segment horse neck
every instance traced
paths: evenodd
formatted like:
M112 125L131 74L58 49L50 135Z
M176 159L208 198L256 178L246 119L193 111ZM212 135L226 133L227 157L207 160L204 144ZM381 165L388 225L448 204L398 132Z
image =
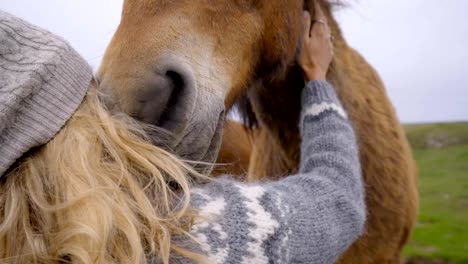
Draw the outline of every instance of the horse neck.
M262 80L260 85L249 94L251 105L259 126L254 137L254 145L250 162L248 177L254 180L265 178L276 178L296 172L299 164L300 148L300 137L298 124L301 108L301 94L304 84L301 69L296 66L290 69L284 80Z

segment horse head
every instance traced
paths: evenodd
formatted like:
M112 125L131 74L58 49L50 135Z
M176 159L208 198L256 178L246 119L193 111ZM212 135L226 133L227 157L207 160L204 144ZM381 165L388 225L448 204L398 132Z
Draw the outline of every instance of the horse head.
M228 0L176 1L154 0L125 0L121 22L105 54L98 76L102 89L110 91L116 104L125 112L145 122L157 125L170 131L175 137L171 143L182 156L201 161L210 151L207 147L216 149L219 145L219 132L222 127L224 109L230 109L236 102L252 123L261 120L273 128L286 127L277 120L285 121L290 128L296 129L295 119L300 105L292 102L299 102L299 94L303 84L302 77L296 79L298 71L294 71L296 56L299 52L303 10L309 8L313 14L312 1ZM290 78L290 71L298 83L295 87L284 87L280 89L278 83ZM272 112L268 105L275 105L275 101L287 107L280 113L279 108ZM257 115L248 114L251 106L256 107ZM321 1L327 9L329 5Z

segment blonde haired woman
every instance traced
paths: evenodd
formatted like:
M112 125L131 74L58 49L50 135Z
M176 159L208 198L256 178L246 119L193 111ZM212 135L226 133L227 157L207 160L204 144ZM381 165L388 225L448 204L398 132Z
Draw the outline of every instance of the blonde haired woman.
M317 21L311 29L310 17L306 12L303 51L298 60L308 83L303 92L303 117L300 125L303 138L300 173L275 182L246 185L226 178L195 186L190 182L198 178L206 179L170 153L151 144L149 133L157 133L157 129L143 125L125 115L107 110L94 83L90 67L66 42L50 33L0 11L0 263L296 263L332 263L362 232L365 216L362 182L354 134L332 86L324 80L332 57L328 25L323 21Z

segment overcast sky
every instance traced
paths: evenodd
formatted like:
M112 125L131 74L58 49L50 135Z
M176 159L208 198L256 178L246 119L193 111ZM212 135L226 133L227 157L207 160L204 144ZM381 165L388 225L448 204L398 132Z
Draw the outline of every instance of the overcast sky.
M385 83L389 94L403 122L468 121L468 0L361 0L352 2L351 6L338 12L337 15L348 42L355 48L377 69ZM122 0L0 0L0 9L7 11L58 34L69 40L94 68L98 66L106 46L119 22Z

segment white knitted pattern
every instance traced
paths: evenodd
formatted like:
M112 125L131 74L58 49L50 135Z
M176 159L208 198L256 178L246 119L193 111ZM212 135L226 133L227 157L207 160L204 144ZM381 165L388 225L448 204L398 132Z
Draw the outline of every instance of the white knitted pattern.
M217 232L219 236L219 239L227 239L228 235L222 228L222 227L219 223L219 218L223 215L226 204L224 198L217 198L212 201L210 201L203 206L199 208L199 217L196 219L191 231L191 232L201 245L201 249L208 254L209 260L215 263L223 263L228 255L229 249L228 243L223 247L218 247L216 254L212 249L209 243L207 236L203 232L203 230L210 229ZM206 196L201 191L197 191L197 195Z
M284 226L288 227L289 225L286 214L290 212L291 211L287 203L283 203L283 195L279 192L278 191L278 195L275 201L275 203L276 207L280 209L280 215L281 219L286 219L286 222L282 223ZM289 238L292 234L292 230L290 229L289 229L281 240L280 243L280 248L285 250L286 251L282 253L285 254L281 256L283 261L284 260L288 260L290 257L290 251L288 250L287 243L289 242Z
M318 104L314 104L310 107L306 109L304 113L303 117L310 115L314 116L318 116L324 112L329 110L333 110L334 111L342 117L346 119L347 115L345 111L344 111L342 107L334 103L333 103L322 102Z
M255 263L257 264L268 263L268 258L262 245L267 239L275 233L275 230L279 228L279 223L275 220L269 212L265 211L264 207L259 203L266 190L262 187L258 186L247 187L249 186L239 186L241 195L245 197L247 201L243 202L248 211L247 214L248 219L247 221L252 224L252 228L249 232L249 236L253 241L247 243L247 248L251 256L243 256L241 263L248 264Z

